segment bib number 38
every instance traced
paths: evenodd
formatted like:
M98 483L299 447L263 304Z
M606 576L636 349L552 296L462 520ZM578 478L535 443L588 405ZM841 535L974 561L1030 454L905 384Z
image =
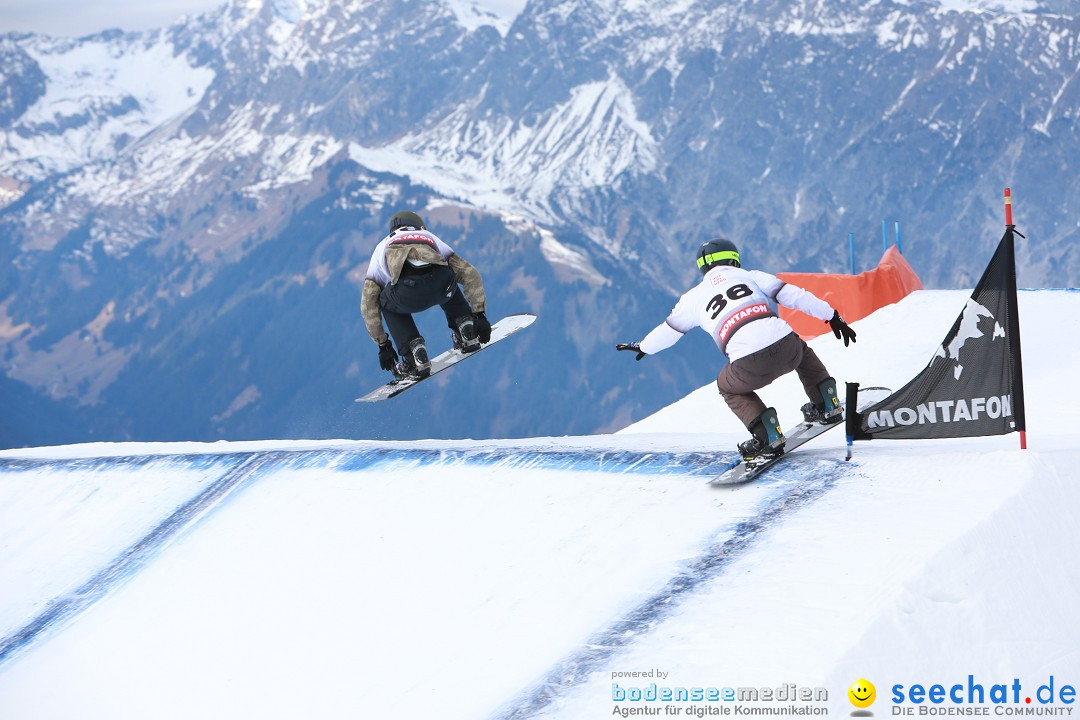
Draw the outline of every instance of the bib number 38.
M708 303L706 309L711 312L711 319L716 320L730 301L736 301L753 295L753 290L745 284L741 283L728 288L725 293L715 295Z

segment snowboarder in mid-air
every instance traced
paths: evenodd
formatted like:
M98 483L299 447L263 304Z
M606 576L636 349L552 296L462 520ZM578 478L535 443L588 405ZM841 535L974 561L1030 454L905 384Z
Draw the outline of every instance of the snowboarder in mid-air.
M377 245L370 260L362 292L361 312L369 335L378 346L380 367L393 373L396 378L425 377L431 372L430 360L424 338L420 334L412 314L439 305L446 316L454 348L463 353L475 352L491 338L491 325L485 314L486 297L480 274L472 265L455 253L451 247L425 228L422 218L415 212L400 211L389 222L390 234ZM400 360L383 326L383 318L389 333L401 354Z
M755 392L794 369L810 401L801 408L806 422L830 424L843 419L835 382L813 350L770 308L769 301L798 310L827 322L837 338L842 338L846 347L857 336L834 308L808 291L786 283L766 272L742 270L737 248L731 241L721 238L705 242L698 251L697 266L705 276L699 284L683 295L665 320L638 343L617 344L616 349L635 352L638 360L674 345L687 331L698 326L707 332L730 361L717 376L718 389L730 408L753 436L737 446L744 459L782 454L785 440L774 408L767 407Z

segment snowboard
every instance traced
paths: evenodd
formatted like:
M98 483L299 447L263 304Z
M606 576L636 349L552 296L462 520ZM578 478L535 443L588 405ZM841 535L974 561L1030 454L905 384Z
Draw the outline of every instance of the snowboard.
M365 395L356 399L355 402L377 402L392 398L431 377L481 352L532 324L537 319L535 315L525 313L506 316L492 325L491 337L489 342L482 345L479 350L466 354L454 349L450 349L431 359L431 373L423 378L416 377L396 378Z
M736 485L748 482L775 464L782 461L796 449L819 435L836 427L845 427L843 416L840 421L827 425L803 422L798 424L791 432L785 434L786 440L783 454L736 461L720 475L710 480L708 484L716 486ZM879 402L888 396L891 392L888 388L878 387L868 387L859 391L859 412Z

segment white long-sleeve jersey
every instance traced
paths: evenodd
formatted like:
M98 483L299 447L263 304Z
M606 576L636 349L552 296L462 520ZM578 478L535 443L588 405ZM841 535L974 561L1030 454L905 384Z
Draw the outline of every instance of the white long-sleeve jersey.
M807 313L826 322L832 318L834 310L829 304L804 289L788 284L771 274L729 266L719 265L708 271L700 283L682 296L665 321L650 332L640 343L640 349L647 354L654 354L673 345L690 329L698 326L709 333L719 349L733 361L767 347L793 332L792 328L772 311L769 301Z

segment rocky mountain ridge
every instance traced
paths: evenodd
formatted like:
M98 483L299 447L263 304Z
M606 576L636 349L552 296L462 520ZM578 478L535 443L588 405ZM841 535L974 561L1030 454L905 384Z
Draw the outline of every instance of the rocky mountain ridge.
M695 276L689 257L705 237L723 233L739 241L751 265L769 270L845 271L848 231L859 236L858 268L870 268L881 251L881 220L902 220L907 257L929 287L971 286L1001 233L1001 187L1013 186L1019 226L1031 238L1018 248L1021 285L1075 285L1080 274L1072 162L1078 156L1077 19L1065 2L986 3L819 0L656 4L599 0L535 0L512 17L469 16L456 3L238 0L166 29L68 39L12 33L0 39L0 280L0 359L29 416L68 418L72 437L207 439L315 434L400 437L586 432L621 425L707 381L720 364L705 337L632 368L609 345L647 333ZM483 270L495 312L534 311L544 320L492 367L468 369L416 407L389 407L380 416L360 417L347 401L380 378L358 318L358 286L368 256L394 209L409 206L430 216L429 224ZM541 393L563 405L541 428L515 424L512 407ZM164 386L177 398L171 419L152 421ZM485 391L480 411L462 420L455 407ZM282 349L306 344L309 350L281 363ZM491 394L484 373L500 375L505 388ZM319 398L304 387L318 377Z

